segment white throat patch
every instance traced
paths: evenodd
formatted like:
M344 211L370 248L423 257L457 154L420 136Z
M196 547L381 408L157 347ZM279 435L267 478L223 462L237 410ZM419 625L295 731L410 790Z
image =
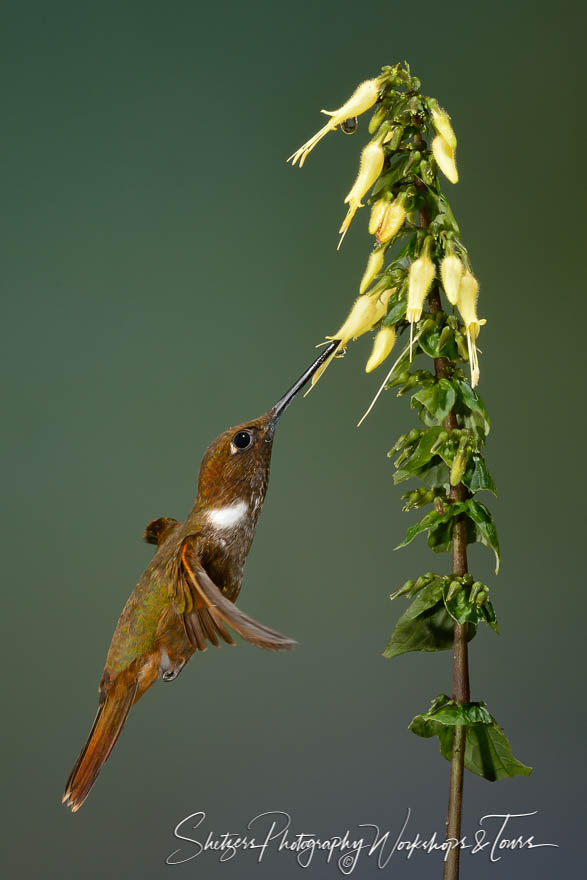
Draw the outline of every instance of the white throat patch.
M207 518L216 529L229 529L235 526L241 521L248 511L248 505L243 499L238 502L222 507L209 510L207 514Z

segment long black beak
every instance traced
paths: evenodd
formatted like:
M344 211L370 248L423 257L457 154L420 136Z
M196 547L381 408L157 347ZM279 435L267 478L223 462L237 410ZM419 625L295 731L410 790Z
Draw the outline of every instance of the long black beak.
M273 416L272 421L274 425L296 395L306 384L319 368L328 358L340 344L340 340L334 340L324 349L320 355L278 402L272 409Z

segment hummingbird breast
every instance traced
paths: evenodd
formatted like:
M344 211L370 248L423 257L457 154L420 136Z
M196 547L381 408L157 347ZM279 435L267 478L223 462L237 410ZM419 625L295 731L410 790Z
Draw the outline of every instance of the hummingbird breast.
M235 601L240 591L246 559L252 544L263 498L254 495L250 499L241 499L207 509L204 513L200 512L200 533L202 541L202 563L214 582L231 601Z

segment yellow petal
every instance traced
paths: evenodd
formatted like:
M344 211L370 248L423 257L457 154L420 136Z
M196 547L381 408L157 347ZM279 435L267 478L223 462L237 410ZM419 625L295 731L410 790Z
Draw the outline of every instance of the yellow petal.
M372 207L370 217L368 229L369 233L373 235L376 233L382 221L388 206L390 202L389 198L383 197L375 202Z
M366 268L361 280L359 288L359 293L362 294L364 293L381 270L384 260L384 248L373 251L369 256Z
M398 198L389 205L382 220L376 236L379 243L384 243L392 239L402 227L406 216L406 212L403 204L403 200Z
M369 373L375 369L385 360L392 350L394 346L396 337L396 331L394 326L388 327L381 327L375 338L372 351L365 368L366 372Z
M432 151L435 159L440 169L450 181L455 185L458 181L458 172L456 166L454 151L441 135L437 135L432 142Z
M454 150L457 145L457 140L448 115L442 108L437 106L432 108L432 122L434 127L438 134L442 136L450 149Z
M362 207L361 201L367 192L376 181L382 171L385 156L384 151L379 141L372 141L366 145L361 154L359 170L357 177L351 189L345 199L345 203L357 203L357 207Z
M374 105L377 100L381 83L381 78L375 78L361 83L355 90L349 99L339 108L333 111L321 110L322 113L330 116L335 125L339 125L347 119L352 117L359 116Z
M408 282L408 298L406 314L407 320L412 324L416 322L420 319L422 312L423 304L435 276L435 266L426 254L413 261L410 267Z
M465 325L467 329L472 325L479 323L477 315L477 302L479 291L479 283L471 272L467 271L463 273L460 284L457 302L458 309Z
M441 266L441 277L444 290L449 301L453 305L457 304L460 285L464 270L463 262L455 255L446 255L442 261Z
M377 100L380 88L384 80L384 76L361 83L351 96L338 110L332 111L321 110L321 112L331 117L326 125L324 126L286 160L294 165L298 162L301 169L307 156L318 143L332 130L347 119L361 114L371 107Z

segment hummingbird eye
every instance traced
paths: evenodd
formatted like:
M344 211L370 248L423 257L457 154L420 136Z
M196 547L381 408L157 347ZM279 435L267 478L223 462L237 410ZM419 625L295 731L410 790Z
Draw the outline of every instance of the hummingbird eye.
M232 445L235 450L245 450L251 445L252 441L252 436L250 432L242 430L236 433L232 440Z

